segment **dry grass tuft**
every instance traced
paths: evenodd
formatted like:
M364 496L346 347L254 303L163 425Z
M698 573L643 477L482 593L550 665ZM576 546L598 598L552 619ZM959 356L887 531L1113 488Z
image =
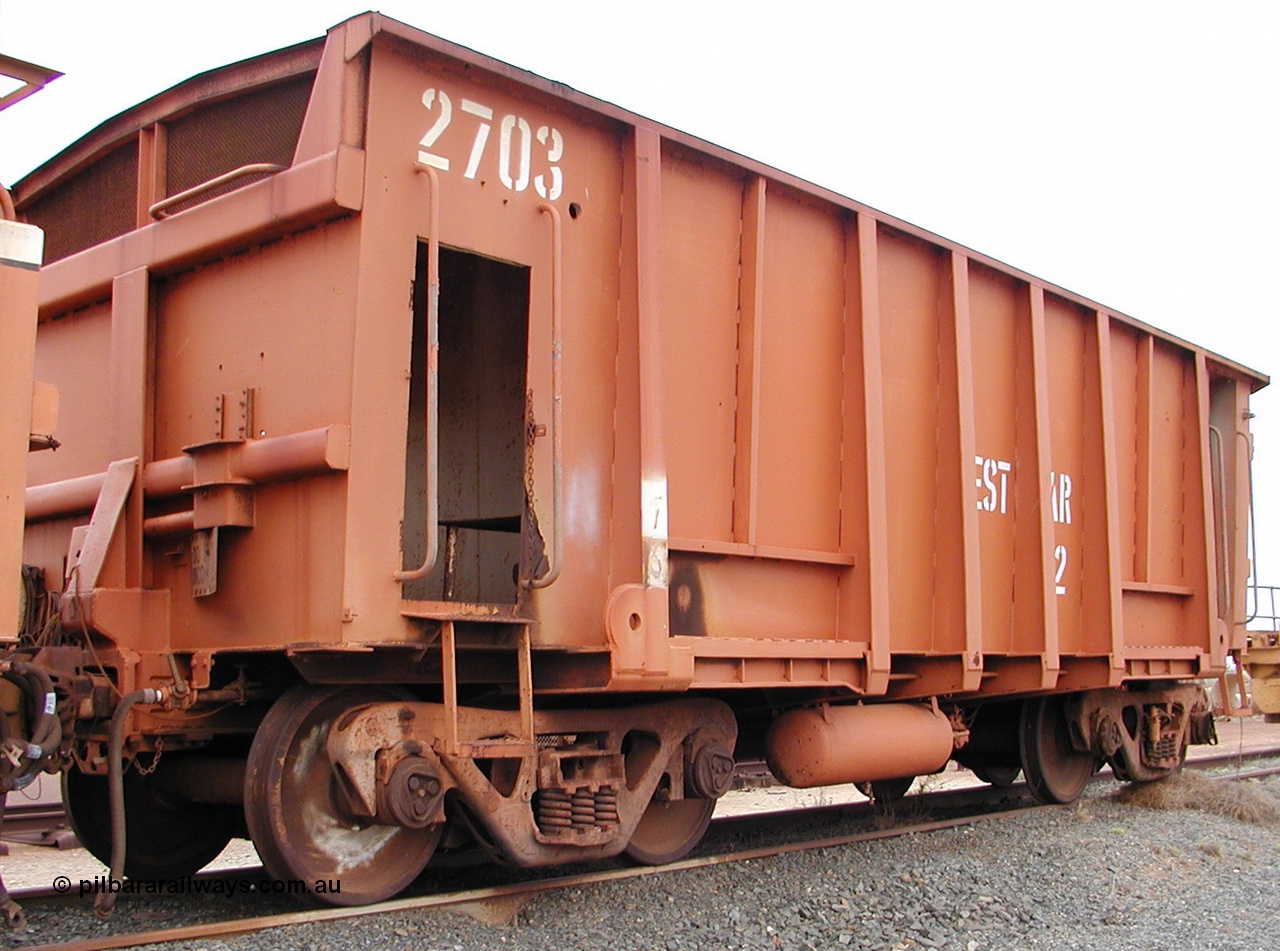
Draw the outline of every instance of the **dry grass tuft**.
M1257 825L1280 824L1280 799L1265 789L1249 783L1212 780L1196 773L1184 772L1157 782L1128 785L1113 796L1115 800L1124 804L1155 810L1194 810L1227 817L1239 821Z

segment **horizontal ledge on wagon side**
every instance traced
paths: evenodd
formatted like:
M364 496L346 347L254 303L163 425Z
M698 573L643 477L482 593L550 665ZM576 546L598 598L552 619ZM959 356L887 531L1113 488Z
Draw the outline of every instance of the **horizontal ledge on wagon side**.
M856 554L849 553L764 545L708 539L672 538L668 540L668 550L687 553L743 556L779 560L794 561L852 567L856 565Z

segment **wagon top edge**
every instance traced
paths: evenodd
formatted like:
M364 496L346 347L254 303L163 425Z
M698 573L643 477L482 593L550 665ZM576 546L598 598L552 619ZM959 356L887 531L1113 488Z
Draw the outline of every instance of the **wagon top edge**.
M570 86L520 68L376 12L365 12L340 22L319 37L198 74L106 120L25 176L14 187L20 207L119 145L148 124L233 95L244 88L286 81L315 70L330 43L340 46L344 59L351 60L376 41L387 41L420 50L564 102L568 106L628 127L658 134L661 139L833 205L949 252L958 252L968 259L1089 310L1099 311L1165 342L1202 354L1222 371L1244 378L1255 392L1271 383L1267 374L1018 268L832 190L582 92Z

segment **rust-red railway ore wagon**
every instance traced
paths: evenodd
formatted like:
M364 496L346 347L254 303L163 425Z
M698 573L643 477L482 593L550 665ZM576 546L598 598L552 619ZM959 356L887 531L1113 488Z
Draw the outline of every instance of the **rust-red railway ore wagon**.
M1101 759L1136 781L1176 770L1188 744L1212 739L1212 719L1196 678L1217 675L1243 640L1250 392L1267 381L1253 371L832 193L372 13L340 24L323 39L201 75L111 120L18 184L17 211L47 232L35 374L61 390L60 450L30 457L25 563L41 568L50 614L23 633L18 652L52 674L63 720L67 805L84 842L104 858L113 845L107 791L123 766L128 874L185 874L203 865L244 823L273 875L340 879L342 903L396 893L439 850L480 847L502 861L532 866L618 854L664 862L696 844L739 756L764 756L785 783L877 782L882 796L955 758L994 783L1023 774L1044 800L1070 801Z

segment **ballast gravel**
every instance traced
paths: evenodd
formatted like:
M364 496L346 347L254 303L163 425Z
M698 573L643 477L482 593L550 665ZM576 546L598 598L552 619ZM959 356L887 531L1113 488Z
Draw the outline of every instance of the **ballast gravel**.
M158 946L186 951L253 951L285 947L322 951L364 947L388 951L472 951L476 949L798 949L943 949L969 951L984 949L1251 949L1280 947L1280 826L1273 821L1248 822L1192 808L1152 809L1117 800L1118 783L1091 786L1090 797L1073 806L981 821L971 826L547 893L520 908L508 924L483 924L455 912L415 911L275 929L239 936ZM85 904L58 915L33 914L28 933L9 937L10 946L29 946L104 934ZM1247 781L1262 800L1280 803L1280 777ZM143 916L151 904L122 898L116 915ZM286 910L264 900L255 915ZM150 927L175 926L183 921L155 920Z

